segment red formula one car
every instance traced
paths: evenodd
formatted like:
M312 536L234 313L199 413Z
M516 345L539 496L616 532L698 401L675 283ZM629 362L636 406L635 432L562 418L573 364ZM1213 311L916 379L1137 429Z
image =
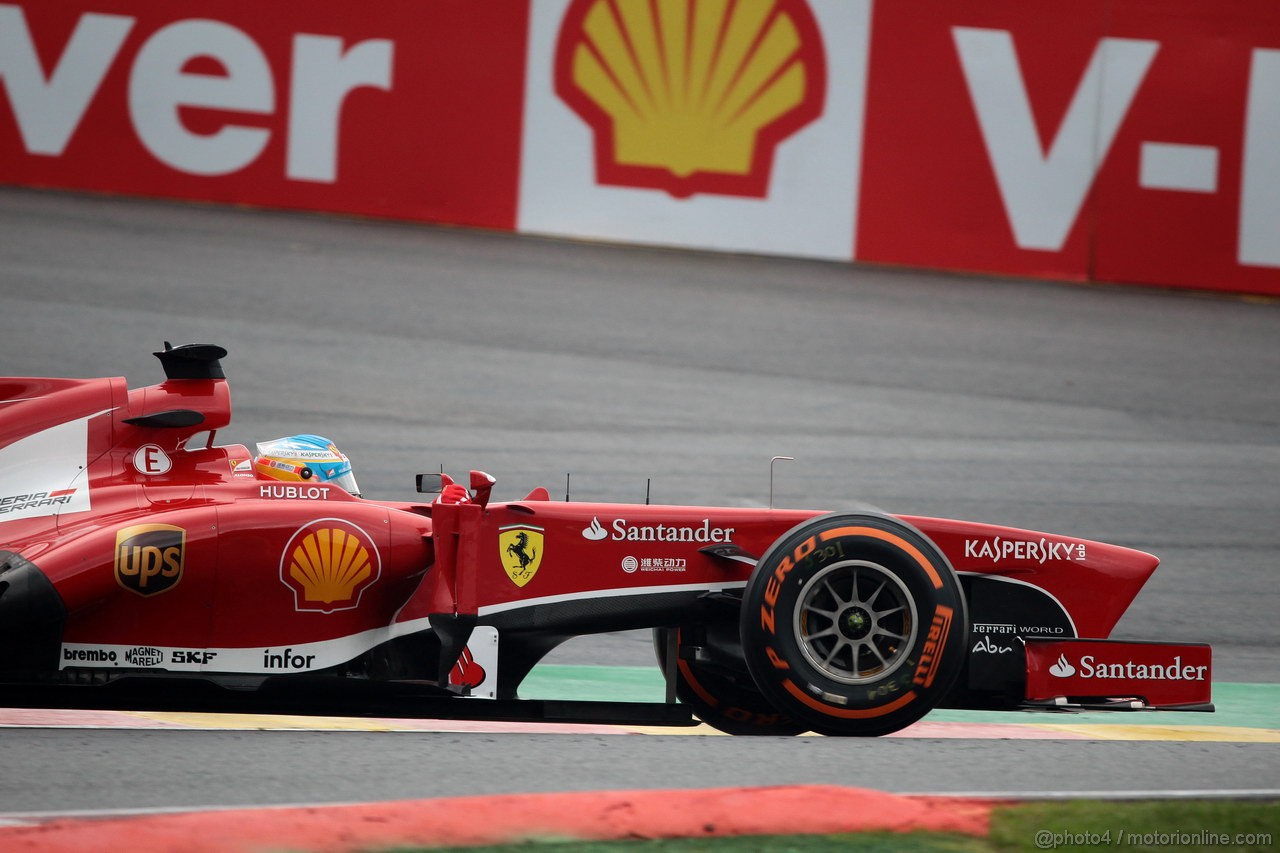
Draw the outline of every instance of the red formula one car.
M934 708L1139 707L1211 710L1209 647L1105 640L1159 561L1145 552L1069 537L946 519L858 513L552 501L544 488L514 502L491 501L494 479L473 471L466 487L443 475L419 475L420 502L379 502L352 494L354 480L323 477L324 449L291 461L255 457L244 445L218 446L213 435L230 422L230 396L216 345L167 346L157 354L168 378L159 385L129 391L124 379L0 378L0 672L8 685L105 685L144 678L180 686L211 682L242 688L363 682L405 684L463 716L484 716L486 707L540 708L518 700L520 683L545 654L570 636L651 627L670 705L725 731L747 734L881 735L902 728Z

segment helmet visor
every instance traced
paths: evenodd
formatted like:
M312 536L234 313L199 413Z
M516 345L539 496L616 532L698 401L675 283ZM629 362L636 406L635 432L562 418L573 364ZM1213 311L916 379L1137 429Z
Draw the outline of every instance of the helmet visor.
M338 486L350 493L356 496L360 496L360 491L352 470L347 471L327 481L330 484Z

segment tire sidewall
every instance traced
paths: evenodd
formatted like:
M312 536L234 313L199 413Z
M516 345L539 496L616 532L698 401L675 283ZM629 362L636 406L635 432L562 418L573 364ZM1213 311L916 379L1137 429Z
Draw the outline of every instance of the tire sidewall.
M968 629L964 596L954 571L940 550L922 533L896 518L866 512L827 515L803 523L782 536L762 557L745 590L740 628L749 671L764 695L780 712L827 734L883 734L912 723L933 708L954 682L964 664ZM796 633L796 614L806 584L825 569L847 563L870 563L900 580L916 607L915 634L901 663L880 677L853 685L830 677L805 656Z

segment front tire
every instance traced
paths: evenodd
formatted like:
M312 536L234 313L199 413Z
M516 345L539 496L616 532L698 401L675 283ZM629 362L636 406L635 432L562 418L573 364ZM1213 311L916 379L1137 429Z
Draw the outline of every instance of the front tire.
M846 736L877 736L897 731L925 716L951 688L966 659L968 627L965 601L956 574L941 551L919 531L898 519L867 512L826 515L800 524L775 542L760 560L745 590L739 628L748 669L764 697L783 714L821 734Z
M805 728L779 713L763 696L745 672L740 674L690 660L677 660L676 693L681 702L690 706L700 720L718 730L733 735L758 736L794 736L804 732ZM659 664L665 671L668 632L675 631L679 642L679 629L656 627L653 631L654 645Z

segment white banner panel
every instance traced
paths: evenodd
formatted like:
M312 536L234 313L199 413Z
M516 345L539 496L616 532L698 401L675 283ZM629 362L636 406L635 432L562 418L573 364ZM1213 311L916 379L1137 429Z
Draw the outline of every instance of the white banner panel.
M520 232L647 244L849 260L853 258L868 60L871 0L756 0L731 4L682 2L614 4L604 0L540 0L532 5L517 228Z

